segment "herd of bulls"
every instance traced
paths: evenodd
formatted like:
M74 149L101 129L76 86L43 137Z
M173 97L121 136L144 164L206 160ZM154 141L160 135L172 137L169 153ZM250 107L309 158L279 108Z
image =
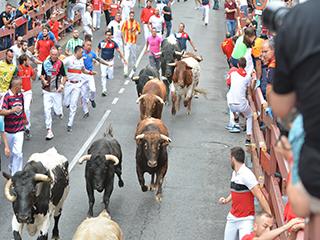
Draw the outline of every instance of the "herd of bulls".
M191 114L191 99L196 94L200 76L200 65L201 57L189 52L181 52L179 46L174 37L163 40L161 48L161 81L158 71L149 66L140 71L139 76L132 77L136 84L138 96L137 102L140 106L140 120L136 128L135 136L136 146L136 170L139 183L143 192L150 190L156 192L156 200L161 202L162 186L168 167L168 159L167 146L171 141L168 130L161 118L164 105L171 97L172 103L172 114L175 115L179 109L181 99L187 109L187 113ZM12 176L8 174L3 174L7 180L4 191L6 197L13 205L14 213L12 223L13 236L15 240L22 239L22 228L26 225L30 236L36 235L38 240L48 239L48 232L51 220L54 217L54 226L51 239L59 239L59 231L58 226L63 204L69 192L69 181L68 162L66 158L58 153L54 147L43 153L36 153L31 156L22 171L18 172ZM93 217L94 191L103 192L103 202L105 206L105 214L101 213L99 217L85 220L79 227L73 239L77 240L86 239L106 239L98 236L97 232L104 228L104 236L109 230L120 237L114 239L122 239L121 230L117 224L111 220L107 213L108 207L114 184L114 174L119 178L118 186L123 187L124 183L121 177L122 171L122 153L120 144L113 136L111 126L102 138L93 142L87 153L79 159L79 165L86 161L85 172L86 188L89 201L88 217ZM145 185L144 173L148 172L151 176L151 182L150 186ZM89 234L90 231L95 232L95 237ZM106 224L103 228L99 224Z

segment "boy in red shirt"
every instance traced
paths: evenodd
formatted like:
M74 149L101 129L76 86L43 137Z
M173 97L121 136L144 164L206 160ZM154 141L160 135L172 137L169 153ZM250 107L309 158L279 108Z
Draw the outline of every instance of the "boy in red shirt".
M19 57L19 60L18 75L21 79L22 81L22 88L21 90L23 94L24 100L24 109L26 116L28 124L26 126L25 131L27 140L31 138L30 127L31 127L30 114L31 116L30 107L32 99L32 88L31 79L34 81L36 77L36 74L32 67L29 65L29 61L27 56L28 55L24 54Z
M230 63L230 59L234 48L234 45L238 37L237 36L231 37L229 33L228 34L227 32L226 37L222 43L221 42L221 47L222 51L226 56L229 67L231 67Z

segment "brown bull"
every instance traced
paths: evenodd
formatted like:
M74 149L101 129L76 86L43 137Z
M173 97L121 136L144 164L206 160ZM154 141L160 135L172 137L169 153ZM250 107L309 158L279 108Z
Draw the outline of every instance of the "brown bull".
M145 86L143 88L142 95L138 98L136 102L141 104L140 105L140 119L144 119L148 117L152 117L156 118L161 119L162 112L163 106L166 100L166 87L164 83L160 80L155 78L147 82Z
M165 175L167 171L168 164L167 145L172 141L168 136L168 129L160 119L151 118L147 118L140 121L137 127L135 137L136 142L137 146L136 151L136 169L139 183L143 192L150 190L156 190L156 200L161 202L162 185ZM145 185L144 173L147 172L151 175L151 183L150 187ZM154 182L155 178L156 174L156 182Z

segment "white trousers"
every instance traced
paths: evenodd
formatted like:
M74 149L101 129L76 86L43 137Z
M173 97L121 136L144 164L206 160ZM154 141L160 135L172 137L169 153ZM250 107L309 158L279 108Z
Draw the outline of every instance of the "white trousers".
M93 27L97 29L99 29L101 25L101 11L95 11L94 9L93 14Z
M144 33L145 41L147 41L147 38L151 35L148 24L143 24Z
M93 35L91 27L87 25L85 25L84 24L83 29L85 35L88 35L92 36Z
M22 151L24 138L24 131L19 131L21 132L13 133L6 133L7 139L11 154L9 159L10 159L9 167L11 175L14 175L17 171L21 171L22 170L23 162L23 155Z
M128 43L126 43L124 47L124 57L128 64L124 64L124 74L128 74L128 66L130 63L130 58L133 65L135 64L137 59L136 54L136 44Z
M96 91L95 80L93 75L84 74L83 79L84 77L85 81L82 87L82 88L86 89L85 90L82 95L83 96L81 97L86 96L86 99L88 99L92 101L95 100Z
M86 4L82 3L76 3L78 4L74 4L76 5L72 8L70 18L72 20L74 20L75 15L75 11L79 11L81 15L81 18L84 19L84 15L86 8Z
M37 64L37 79L39 79L41 75L42 69L42 64Z
M227 220L227 221L224 234L224 240L241 240L245 235L250 234L253 230L253 224L254 220L253 219L249 219L247 220L240 220L236 221L232 220Z
M24 102L24 108L26 116L28 123L29 124L25 127L30 130L31 126L31 117L30 119L31 113L30 108L32 100L32 90L28 90L30 91L23 92Z
M113 38L113 39L117 44L118 45L120 50L121 50L122 53L123 51L123 40L120 38ZM118 57L121 57L119 55L118 53Z
M102 91L107 91L107 86L106 88L107 83L107 79L111 80L112 78L113 80L113 76L114 66L113 68L114 61L112 60L107 63L112 64L112 66L107 66L103 64L100 64L101 74Z
M52 113L51 111L53 107L55 114L59 115L63 114L62 103L62 93L54 92L50 92L43 90L43 101L45 117L45 121L46 129L51 129L52 127Z
M203 16L205 24L208 24L209 20L209 12L210 8L208 3L207 5L202 5Z
M247 135L251 135L252 133L252 129L253 121L252 116L253 116L251 108L247 100L246 102L245 102L238 104L229 104L229 109L230 107L231 112L239 112L243 114L245 116L246 120L246 129Z
M64 104L65 106L69 106L70 111L69 114L68 124L67 125L71 127L73 124L74 118L76 113L77 107L78 102L81 91L81 86L82 86L81 82L77 83L72 83L68 82L65 84L64 95Z

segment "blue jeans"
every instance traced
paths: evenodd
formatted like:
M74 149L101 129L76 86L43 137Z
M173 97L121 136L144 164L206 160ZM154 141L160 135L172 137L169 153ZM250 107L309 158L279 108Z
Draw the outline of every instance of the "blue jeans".
M235 35L236 27L236 20L227 20L226 25L227 23L227 30L231 36L234 36Z
M245 17L248 17L248 6L246 5L244 5L240 7L240 11L243 12L243 13Z
M172 22L170 21L165 21L166 25L166 37L168 37L170 35L172 26Z

